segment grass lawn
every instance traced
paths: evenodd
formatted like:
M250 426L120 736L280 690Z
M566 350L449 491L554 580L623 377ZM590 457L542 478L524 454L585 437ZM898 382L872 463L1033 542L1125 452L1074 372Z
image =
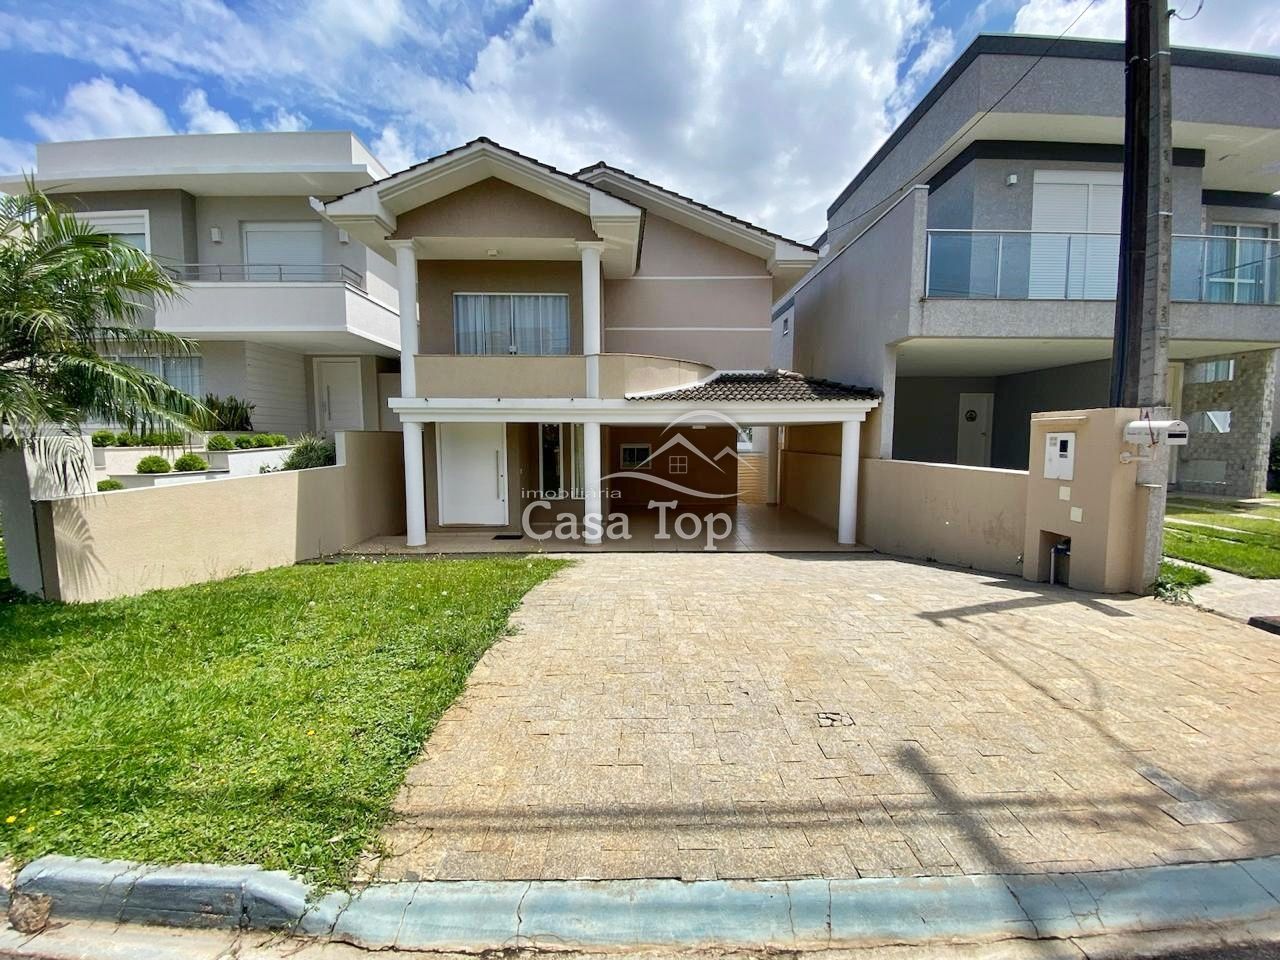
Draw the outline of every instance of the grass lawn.
M483 652L506 631L508 616L526 592L564 564L544 558L509 557L417 562L350 562L279 569L210 584L83 606L23 602L7 591L0 603L0 856L25 861L49 853L164 861L259 863L330 885L347 879L361 850L373 843L405 770Z
M1247 504L1176 500L1170 501L1166 516L1164 551L1166 556L1193 562L1257 579L1280 578L1280 522L1266 518L1273 513L1280 513L1275 507L1259 507ZM1220 529L1193 525L1185 521L1214 525Z

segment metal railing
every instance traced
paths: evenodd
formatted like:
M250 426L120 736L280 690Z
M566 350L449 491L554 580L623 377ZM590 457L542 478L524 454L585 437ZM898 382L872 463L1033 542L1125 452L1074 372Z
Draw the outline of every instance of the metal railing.
M927 231L926 297L941 299L985 299L1114 300L1116 293L1120 238L1118 234L996 230L931 229ZM1173 239L1171 270L1171 299L1179 301L1256 304L1280 304L1280 239L1207 235L1176 235Z
M227 264L187 263L169 265L166 269L176 279L186 282L342 282L363 290L365 286L363 274L344 264Z

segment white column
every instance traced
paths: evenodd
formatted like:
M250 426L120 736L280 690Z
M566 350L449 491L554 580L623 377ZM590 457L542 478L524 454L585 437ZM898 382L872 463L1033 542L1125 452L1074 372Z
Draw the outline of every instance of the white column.
M419 350L419 316L417 260L412 240L391 240L390 245L396 250L397 283L400 317L401 394L404 398L417 396L416 383L416 372L414 359Z
M403 425L407 542L407 546L417 546L426 544L426 519L424 473L423 440L424 431L422 422L404 420Z
M601 425L597 422L586 422L584 426L584 438L583 442L584 464L583 480L585 488L584 523L590 523L593 519L598 526L603 522L602 500L601 435ZM598 531L589 531L585 539L588 544L597 544L602 541Z
M580 251L582 271L582 285L583 351L587 366L587 397L599 397L599 357L602 339L600 261L603 244L598 242L580 242L578 246Z
M850 545L855 543L857 508L859 461L861 422L854 420L842 422L842 434L837 534L838 543Z

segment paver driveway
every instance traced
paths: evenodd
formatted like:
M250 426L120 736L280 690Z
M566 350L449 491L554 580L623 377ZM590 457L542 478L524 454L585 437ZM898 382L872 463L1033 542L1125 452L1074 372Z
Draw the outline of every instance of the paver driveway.
M408 774L384 837L385 855L367 868L383 878L772 878L1079 870L1280 853L1280 639L1218 617L1148 599L1100 598L996 576L866 556L612 555L588 556L531 592L515 617L516 634L490 650Z

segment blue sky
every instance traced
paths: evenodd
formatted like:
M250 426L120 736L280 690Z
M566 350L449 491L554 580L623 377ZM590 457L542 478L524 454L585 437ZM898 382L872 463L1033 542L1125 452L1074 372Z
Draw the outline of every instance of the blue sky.
M0 171L32 166L36 141L235 130L354 129L392 170L481 134L569 170L601 159L803 240L821 231L825 205L976 33L986 30L1058 34L1086 6L1073 36L1119 36L1122 0L763 0L757 4L676 0L333 0L45 0L0 0ZM1192 22L1175 21L1175 42L1278 53L1280 34L1268 0L1208 0ZM1197 0L1172 0L1191 14Z

